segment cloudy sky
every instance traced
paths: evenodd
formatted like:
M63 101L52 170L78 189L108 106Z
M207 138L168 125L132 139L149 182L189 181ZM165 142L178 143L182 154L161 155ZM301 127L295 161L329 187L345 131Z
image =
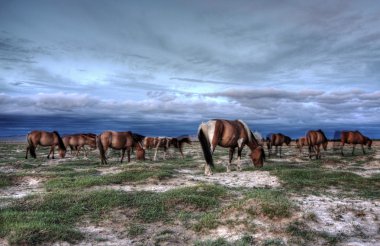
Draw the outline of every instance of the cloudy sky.
M104 116L157 121L179 120L200 121L212 118L243 119L256 124L280 124L297 125L340 123L349 124L379 124L380 118L380 1L219 1L106 1L94 0L36 1L0 0L0 111L3 117L14 115L61 115L97 117Z

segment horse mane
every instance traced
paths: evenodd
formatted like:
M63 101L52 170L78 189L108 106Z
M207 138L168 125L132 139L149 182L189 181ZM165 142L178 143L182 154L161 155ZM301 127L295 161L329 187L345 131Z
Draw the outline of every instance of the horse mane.
M328 141L328 140L324 132L320 129L318 129L318 133L319 132L322 134L326 141Z
M62 139L57 131L53 131L53 133L57 136L58 140L58 142L59 148L66 151L66 148Z
M246 131L248 137L248 141L251 142L252 142L252 138L253 134L251 130L249 128L247 124L242 120L238 119L237 121L239 121L244 127ZM256 142L257 142L257 141L255 138ZM249 134L250 133L252 134Z

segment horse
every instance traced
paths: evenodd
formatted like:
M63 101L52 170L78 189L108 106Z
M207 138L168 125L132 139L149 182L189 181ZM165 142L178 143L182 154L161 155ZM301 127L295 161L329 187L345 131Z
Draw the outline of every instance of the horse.
M64 158L66 153L66 148L58 132L56 131L51 132L41 131L34 130L29 133L28 133L26 138L28 143L28 145L26 149L26 154L25 159L29 158L28 157L28 152L30 152L30 155L34 158L36 158L36 148L38 145L43 146L51 146L49 153L47 156L48 160L49 159L51 154L52 154L52 159L54 159L54 152L55 146L58 146L59 154L60 158Z
M183 144L186 143L190 145L192 144L190 138L188 136L182 135L184 136L175 137L171 139L171 141L170 145L171 145L178 149L182 157L183 158L184 158L183 149Z
M287 136L280 133L276 133L278 134L268 134L266 140L267 140L268 156L270 156L272 147L275 146L275 153L277 156L278 150L278 145L280 148L280 157L281 159L282 145L285 143L288 147L291 141L291 138Z
M241 120L237 120L233 121L221 119L215 119L199 125L198 132L198 138L200 142L206 162L205 169L205 175L212 175L212 171L211 168L214 167L212 155L217 145L225 148L229 148L229 161L227 167L227 172L230 172L230 166L236 147L238 148L238 169L241 170L241 165L240 165L242 149L246 144L251 150L250 156L253 162L256 167L262 167L265 154L263 149L254 136L245 122Z
M145 136L136 133L132 133L132 137L134 140L132 147L133 148L135 148L135 152L136 160L140 160L145 161L145 151L143 147L143 141L145 137Z
M368 149L371 149L372 141L372 140L367 137L363 135L358 131L342 131L341 134L341 155L344 156L343 152L343 148L345 143L354 145L353 146L352 155L354 155L354 151L356 146L356 144L360 144L362 148L363 154L365 154L364 148L363 145L368 145Z
M145 150L150 149L154 149L155 151L154 157L153 160L156 161L157 153L159 148L163 148L164 152L164 154L163 158L166 159L166 154L167 150L170 146L172 143L172 138L166 137L145 137L143 141L143 149Z
M79 154L80 149L83 148L85 156L87 156L87 154L86 150L84 146L87 145L91 147L89 148L96 149L96 135L92 133L82 133L78 134L68 135L62 138L67 149L69 146L72 154L73 149L77 151L76 156L80 155Z
M109 147L110 148L118 150L122 150L122 154L120 162L121 164L124 158L126 150L127 152L128 162L130 162L130 152L133 146L137 142L141 142L143 136L136 134L132 134L132 131L124 132L109 131L105 131L97 136L97 145L100 153L101 163L103 164L107 164L107 159L105 154Z
M316 154L316 159L321 159L320 149L320 145L322 145L322 146L325 151L327 150L328 140L326 136L322 130L320 129L316 130L317 131L312 130L308 131L306 135L309 152L309 159L311 159L311 155L312 149Z
M304 135L303 137L301 137L297 139L296 140L296 146L299 150L300 154L302 154L302 150L303 146L307 146L308 145L307 143L307 139Z

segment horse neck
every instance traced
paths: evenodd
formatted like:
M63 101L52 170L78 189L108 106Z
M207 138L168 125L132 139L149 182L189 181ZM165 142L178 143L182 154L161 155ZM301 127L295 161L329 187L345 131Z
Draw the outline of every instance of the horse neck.
M253 150L260 146L255 138L252 138L250 142L249 140L247 143L247 146L252 150Z

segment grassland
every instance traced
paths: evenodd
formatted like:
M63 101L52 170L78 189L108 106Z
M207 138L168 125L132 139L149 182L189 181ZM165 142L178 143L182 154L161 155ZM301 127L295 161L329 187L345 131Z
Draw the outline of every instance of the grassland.
M38 148L37 159L25 159L25 143L0 143L0 245L34 245L60 243L87 245L307 245L342 245L353 243L372 245L379 240L380 221L380 142L375 142L373 148L364 155L359 151L352 157L348 148L343 158L330 147L328 151L322 153L322 160L310 160L306 154L299 154L295 146L283 147L283 158L273 156L267 159L263 168L257 169L252 166L245 150L243 154L243 169L240 173L232 166L232 172L226 173L225 166L229 151L218 147L214 156L216 165L213 177L204 177L203 172L203 157L198 143L185 146L185 158L181 159L178 153L171 150L166 161L159 152L159 161L134 161L134 155L130 163L118 163L119 151L109 151L109 165L101 165L96 149L87 156L74 157L69 153L65 159L46 160L48 149ZM148 151L148 159L153 155Z

